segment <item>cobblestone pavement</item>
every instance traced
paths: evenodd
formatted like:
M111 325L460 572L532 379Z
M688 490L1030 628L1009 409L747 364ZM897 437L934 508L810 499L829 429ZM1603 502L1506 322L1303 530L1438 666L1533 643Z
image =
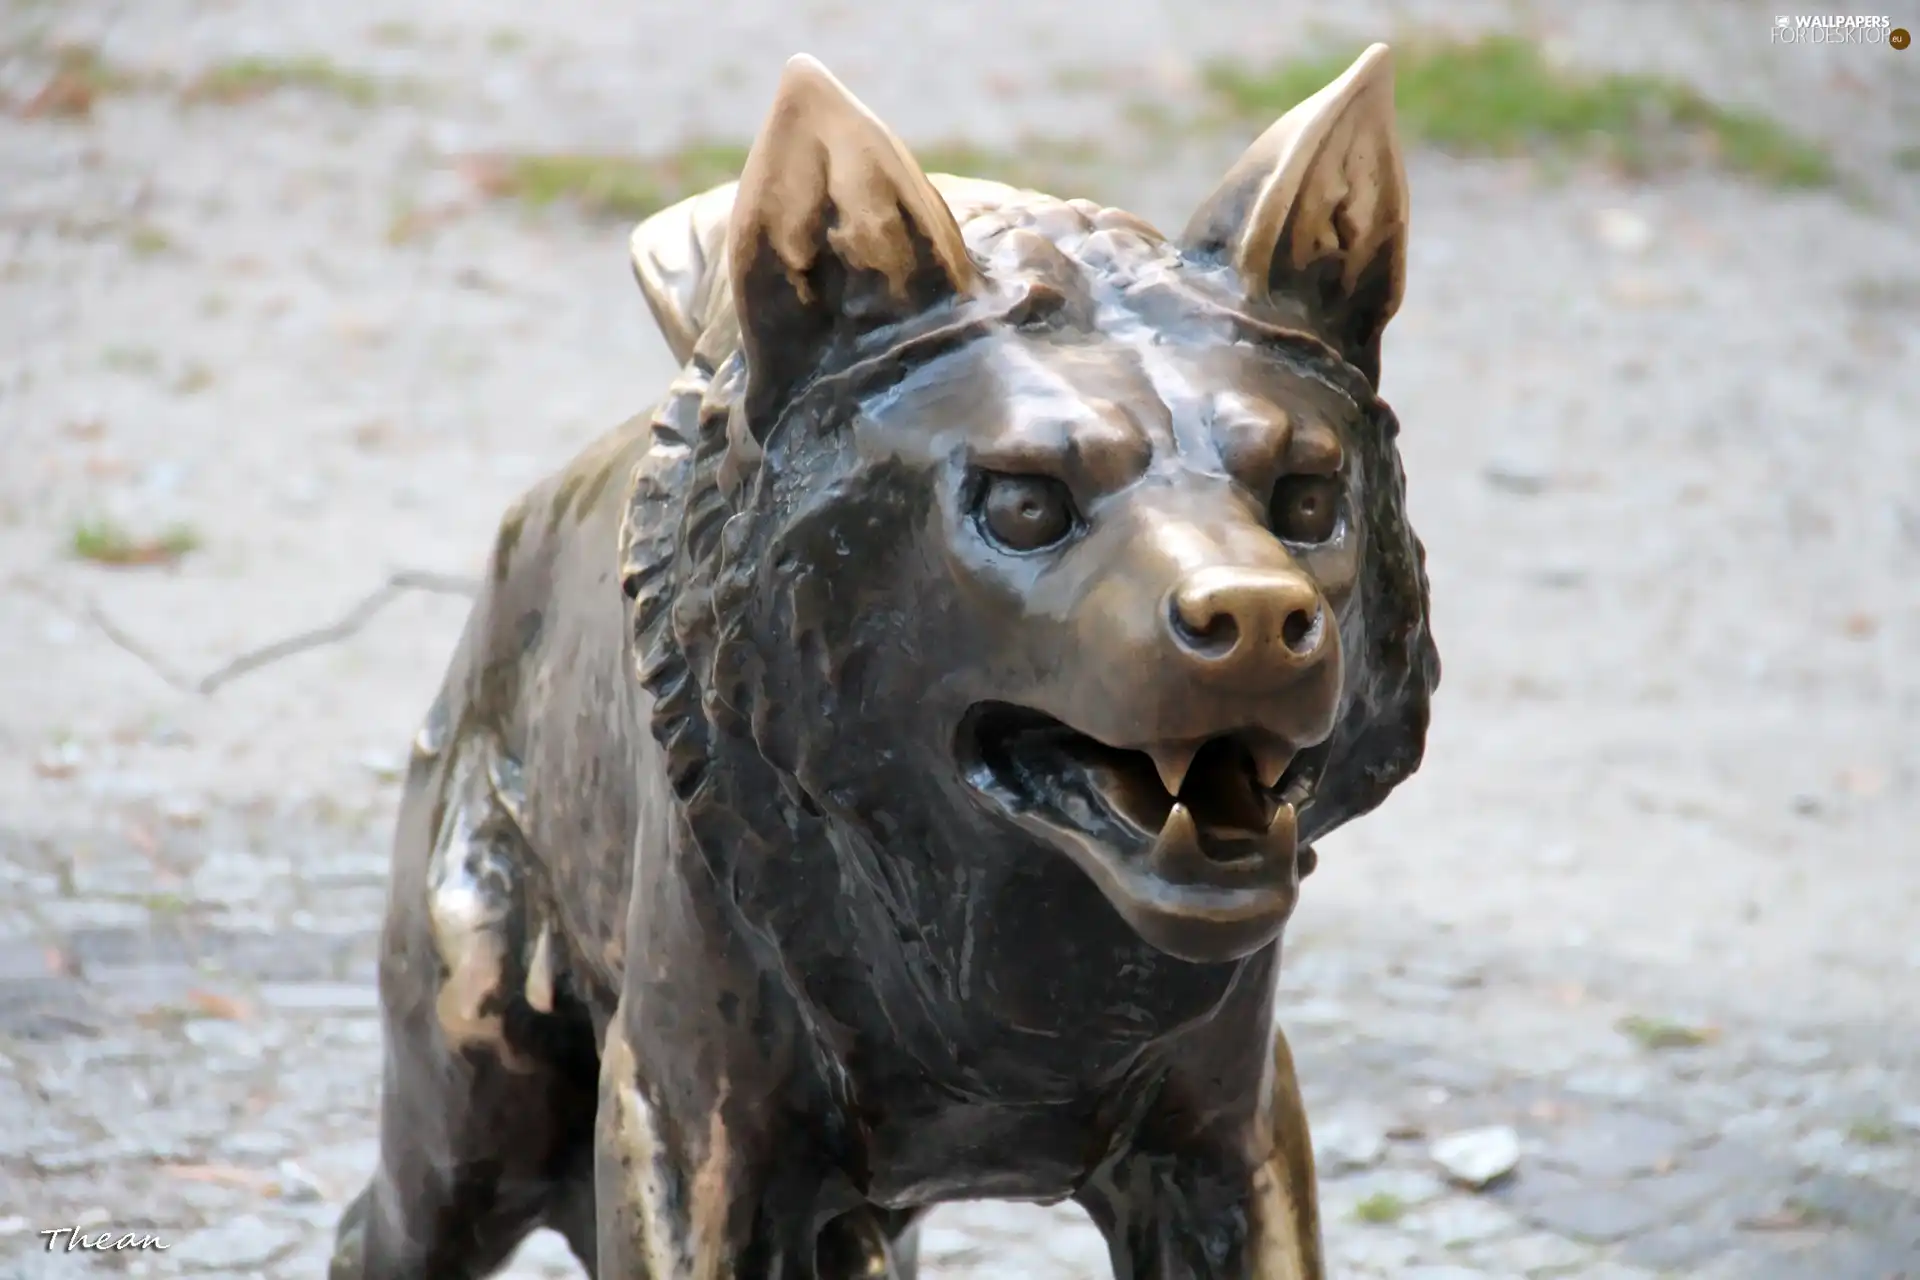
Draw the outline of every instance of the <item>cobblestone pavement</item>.
M501 508L523 486L659 392L669 371L625 268L621 226L482 200L467 158L507 149L652 151L751 131L786 54L814 51L910 138L1013 147L1028 130L1114 142L1143 96L1168 115L1197 108L1203 60L1302 48L1316 5L1110 0L1097 27L1066 3L712 0L708 3L192 0L0 0L0 316L0 1275L318 1276L337 1210L370 1171L379 1048L371 979L397 765L463 621L461 599L410 593L352 634L198 697L178 687L241 652L340 617L393 570L473 573ZM1351 33L1522 23L1571 60L1679 74L1730 102L1793 107L1849 175L1842 190L1783 196L1702 172L1646 183L1415 154L1412 289L1385 355L1447 661L1428 764L1381 812L1327 844L1290 939L1282 1008L1310 1100L1336 1277L1895 1280L1920 1274L1920 528L1920 180L1890 160L1920 120L1920 53L1769 47L1767 13L1739 0L1667 7L1362 2L1337 7ZM981 1204L937 1212L924 1248L933 1277L1106 1277L1103 1249L1076 1210ZM1099 194L1174 224L1245 136L1198 126L1097 175ZM190 522L203 545L175 568L104 569L69 555L76 525L106 516L139 533ZM109 70L90 118L31 116L62 40L98 50ZM215 66L277 67L286 86L235 102L182 90ZM151 1231L166 1251L48 1253L38 1231ZM515 1277L578 1275L555 1239L536 1238L513 1264ZM1473 1162L1504 1174L1476 1191L1457 1178Z
M1730 1280L1909 1277L1920 1233L1920 1060L1879 1058L1884 1041L1841 1027L1821 1034L1750 1023L1633 1022L1632 980L1431 937L1322 928L1294 950L1283 1004L1315 1123L1335 1275L1457 1280L1488 1276L1558 1276L1621 1280L1667 1273ZM263 807L177 826L154 814L96 834L5 845L9 930L0 950L0 1167L12 1184L0 1230L0 1275L35 1277L124 1269L131 1274L321 1275L332 1217L372 1164L371 1111L378 1053L371 930L383 896L380 821ZM933 1277L1105 1277L1104 1247L1077 1210L979 1204L940 1211L924 1240ZM1440 1141L1508 1127L1519 1140L1514 1173L1480 1192L1459 1188L1433 1153ZM151 1231L169 1250L104 1258L46 1253L33 1232L61 1225ZM557 1237L541 1237L520 1255L518 1277L577 1275Z

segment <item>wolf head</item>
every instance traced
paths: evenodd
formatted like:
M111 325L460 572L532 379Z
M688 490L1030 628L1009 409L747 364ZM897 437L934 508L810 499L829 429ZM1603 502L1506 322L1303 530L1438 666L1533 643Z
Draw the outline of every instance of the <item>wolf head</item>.
M718 743L750 743L789 800L832 832L832 845L935 912L955 884L1062 856L1078 867L1140 939L1184 961L1219 962L1246 955L1277 937L1291 909L1308 843L1374 807L1419 765L1438 664L1428 629L1423 551L1406 523L1394 417L1377 395L1381 338L1403 295L1408 193L1393 124L1389 51L1377 45L1258 139L1174 239L1120 211L922 171L901 141L811 58L791 61L739 182L655 217L634 236L639 278L695 390L662 438L679 458L674 532L657 536L637 630L683 797L711 784Z

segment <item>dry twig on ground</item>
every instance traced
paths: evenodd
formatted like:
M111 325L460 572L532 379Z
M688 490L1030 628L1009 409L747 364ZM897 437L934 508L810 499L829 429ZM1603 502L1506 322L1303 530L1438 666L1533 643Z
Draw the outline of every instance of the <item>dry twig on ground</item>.
M88 600L82 615L109 640L149 669L165 683L182 692L210 696L220 688L245 675L295 655L352 637L393 601L409 592L473 597L479 585L470 579L421 570L398 570L333 623L296 634L236 656L197 681L186 676L116 624L94 600Z

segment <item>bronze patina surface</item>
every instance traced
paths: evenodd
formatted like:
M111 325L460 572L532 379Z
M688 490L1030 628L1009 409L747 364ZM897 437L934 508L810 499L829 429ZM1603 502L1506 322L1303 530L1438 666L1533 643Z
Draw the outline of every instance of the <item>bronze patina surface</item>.
M1074 1197L1109 1238L1118 1277L1302 1280L1324 1276L1307 1121L1272 1005L1281 934L1317 838L1377 806L1419 763L1437 670L1421 549L1406 522L1394 416L1377 395L1381 335L1402 297L1408 222L1387 49L1379 45L1258 140L1176 238L1096 204L921 171L902 143L812 59L791 61L740 180L650 218L632 239L638 279L683 369L660 408L615 430L503 519L485 589L414 749L397 833L381 977L386 1042L380 1168L340 1224L336 1280L451 1280L490 1272L533 1227L554 1226L604 1280L912 1277L916 1215L947 1199Z

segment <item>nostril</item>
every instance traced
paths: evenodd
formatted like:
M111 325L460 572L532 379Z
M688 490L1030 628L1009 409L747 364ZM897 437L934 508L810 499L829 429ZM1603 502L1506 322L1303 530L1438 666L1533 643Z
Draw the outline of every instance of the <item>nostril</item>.
M1184 647L1202 656L1218 658L1230 653L1238 642L1240 632L1239 625L1231 613L1208 607L1188 608L1177 597L1171 604L1170 612L1172 629Z
M1286 648L1295 654L1303 656L1311 650L1318 638L1320 615L1318 608L1310 610L1297 609L1288 613L1282 624L1281 638Z

